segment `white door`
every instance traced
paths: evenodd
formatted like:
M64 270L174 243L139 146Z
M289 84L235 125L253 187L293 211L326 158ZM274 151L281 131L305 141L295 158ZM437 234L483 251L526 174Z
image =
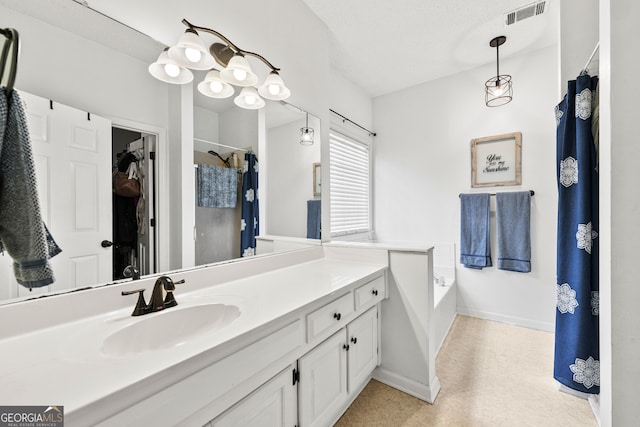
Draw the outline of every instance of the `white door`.
M212 427L293 427L296 423L296 405L294 387L291 374L293 367L289 367L228 410L208 425Z
M378 334L377 307L373 307L348 325L347 330L347 335L349 347L348 356L348 388L350 394L366 380L377 365L378 357L377 353L378 343Z
M40 201L44 221L63 252L51 260L56 282L40 291L71 289L106 282L112 279L112 251L110 247L102 247L101 242L111 240L112 219L111 162L111 121L43 98L20 91L20 95L24 102L34 156ZM34 294L19 286L19 296Z
M341 330L332 336L305 355L299 361L300 381L298 385L299 417L301 427L326 427L347 399L347 360L346 337L345 328Z
M129 151L133 148L139 149L143 152L138 161L139 180L143 191L143 197L137 201L144 204L144 212L142 216L138 218L138 229L137 266L141 275L147 275L157 272L156 247L157 237L155 223L156 220L155 213L156 202L155 195L156 184L155 179L155 157L156 153L155 146L155 135L143 134L141 139L133 142L129 144Z

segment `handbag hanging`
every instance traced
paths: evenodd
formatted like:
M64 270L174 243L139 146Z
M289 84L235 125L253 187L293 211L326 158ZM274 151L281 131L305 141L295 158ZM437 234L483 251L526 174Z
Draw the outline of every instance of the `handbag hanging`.
M122 172L118 171L114 176L113 181L113 190L115 194L120 196L127 197L139 197L141 194L140 188L140 184L138 180L134 178L129 178L129 176L126 172Z

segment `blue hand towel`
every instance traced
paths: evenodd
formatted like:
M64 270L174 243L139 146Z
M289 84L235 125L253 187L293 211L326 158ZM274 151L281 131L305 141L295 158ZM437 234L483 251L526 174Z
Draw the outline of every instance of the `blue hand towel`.
M474 194L463 194L460 196L461 200L461 232L460 261L466 268L483 269L481 268L492 266L490 248L490 219L489 215L490 203L490 197L489 193L478 193Z
M314 239L321 239L321 200L307 200L307 238Z
M497 193L496 198L496 216L498 261L497 265L498 269L520 272L530 272L531 268L530 207L531 196L529 191L517 192Z
M197 174L197 198L198 206L204 207L223 208L235 208L237 201L237 170L234 168L228 168L206 164L199 164Z

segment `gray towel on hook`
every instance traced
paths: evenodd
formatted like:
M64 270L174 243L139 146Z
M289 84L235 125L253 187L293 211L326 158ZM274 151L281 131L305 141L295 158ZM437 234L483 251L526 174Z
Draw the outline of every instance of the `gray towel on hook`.
M520 272L531 272L530 206L531 195L529 191L515 192L497 193L496 198L496 234L498 258L497 265L498 269Z
M235 208L237 203L237 170L234 168L229 168L205 164L198 164L197 180L198 188L197 196L198 206L214 208Z
M481 268L492 266L490 246L490 219L489 215L490 201L490 197L489 193L478 193L474 194L461 194L461 230L460 261L466 268L483 269Z
M29 133L22 103L17 92L13 91L8 97L4 88L0 88L0 251L4 248L13 259L14 274L18 283L28 288L47 286L54 282L53 272L48 259L61 251L42 222L38 197L35 172Z

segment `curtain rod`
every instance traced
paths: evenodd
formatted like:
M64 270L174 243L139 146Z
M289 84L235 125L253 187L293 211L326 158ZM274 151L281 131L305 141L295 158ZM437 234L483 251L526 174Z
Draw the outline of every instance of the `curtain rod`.
M251 151L248 149L242 148L223 144L198 138L193 138L195 142L196 141L212 144L240 151L246 152Z
M374 132L367 129L353 121L342 115L338 113L334 110L330 108L330 111L343 119L343 121L347 121L365 131L371 136L375 136L378 135Z
M583 69L583 71L588 71L588 68L599 49L599 42L598 42L595 47L593 51L589 57Z
M533 190L529 190L531 196L534 196L535 195L535 191ZM489 193L490 196L496 196L496 193ZM464 194L460 193L459 196L460 197ZM477 194L483 194L481 193L474 193ZM473 194L472 192L471 194Z
M307 111L300 107L296 105L291 103L284 100L280 100L279 102L283 105L285 106L289 106L295 109L304 114L308 114L308 111Z

